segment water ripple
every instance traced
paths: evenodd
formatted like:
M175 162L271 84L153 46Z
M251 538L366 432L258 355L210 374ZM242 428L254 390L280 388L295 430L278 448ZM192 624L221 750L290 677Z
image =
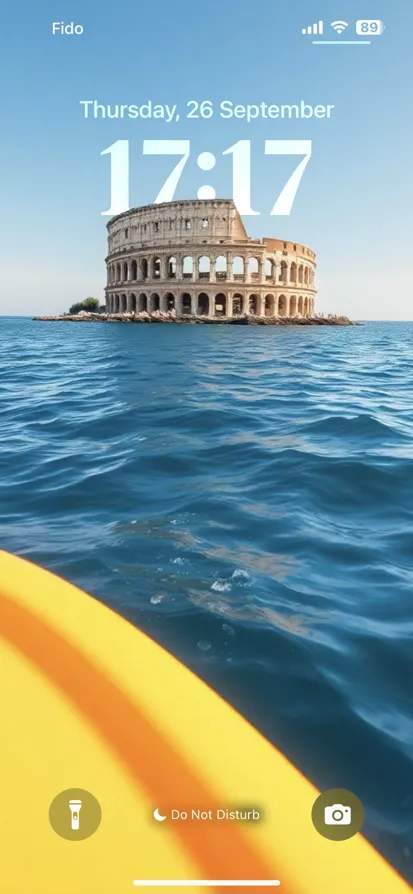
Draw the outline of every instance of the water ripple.
M357 792L366 806L368 837L413 881L413 707L412 671L413 441L413 324L375 324L353 329L303 328L69 326L3 318L0 322L0 383L2 407L0 434L0 530L2 547L33 559L94 593L170 649L233 703L322 788L345 787Z

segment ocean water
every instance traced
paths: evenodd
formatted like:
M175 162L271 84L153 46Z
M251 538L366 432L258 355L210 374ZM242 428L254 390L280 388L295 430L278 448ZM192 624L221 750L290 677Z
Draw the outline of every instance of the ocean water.
M374 323L352 328L282 328L44 323L22 318L0 318L0 546L42 564L97 596L161 643L225 696L322 789L344 786L358 794L366 808L365 834L410 881L413 875L413 323Z

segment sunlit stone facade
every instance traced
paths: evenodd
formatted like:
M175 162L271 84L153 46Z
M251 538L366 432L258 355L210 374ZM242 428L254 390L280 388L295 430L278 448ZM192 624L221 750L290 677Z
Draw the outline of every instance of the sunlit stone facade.
M248 314L263 316L307 317L314 315L316 261L314 252L303 245L271 238L250 239L232 200L214 200L180 201L134 208L110 220L107 226L108 236L106 307L108 313L133 313L163 311L174 311L177 316L192 314L214 317Z

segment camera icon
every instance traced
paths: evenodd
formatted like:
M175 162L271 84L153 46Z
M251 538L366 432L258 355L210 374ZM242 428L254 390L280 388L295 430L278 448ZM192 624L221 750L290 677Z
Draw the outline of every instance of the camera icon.
M340 804L334 804L334 805L326 807L324 811L324 821L326 825L350 825L352 818L352 812L351 808Z

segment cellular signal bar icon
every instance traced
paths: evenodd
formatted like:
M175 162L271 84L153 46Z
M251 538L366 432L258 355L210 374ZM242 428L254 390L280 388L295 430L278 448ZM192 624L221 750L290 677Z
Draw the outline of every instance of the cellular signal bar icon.
M304 35L309 34L309 35L313 34L318 35L316 34L322 35L323 33L323 21L319 21L319 22L302 29L302 34Z

